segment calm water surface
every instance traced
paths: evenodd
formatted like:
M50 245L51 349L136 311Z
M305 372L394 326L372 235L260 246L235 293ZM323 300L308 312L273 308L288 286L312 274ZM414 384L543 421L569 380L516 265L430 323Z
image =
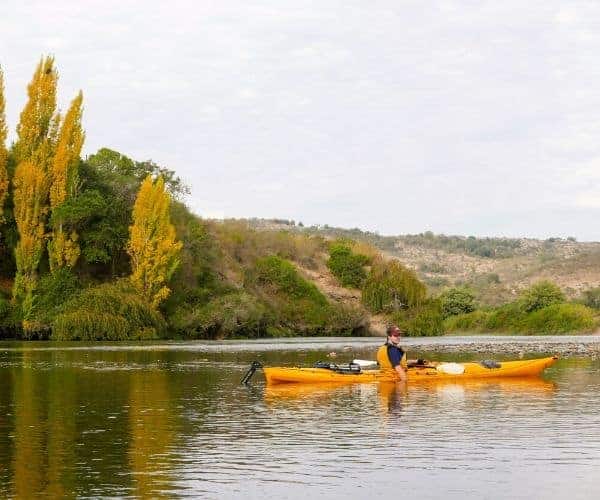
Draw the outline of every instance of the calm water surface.
M108 497L305 498L310 494L333 498L387 498L400 495L422 498L600 498L600 361L594 355L563 358L540 379L507 381L410 385L405 390L395 384L266 388L259 372L247 388L238 383L252 359L273 365L313 364L331 350L338 351L338 360L372 357L380 340L302 340L284 344L269 342L145 344L141 345L103 344L0 343L0 497ZM422 347L411 354L438 359L504 359L512 357L470 352L435 353ZM474 341L466 339L465 349Z

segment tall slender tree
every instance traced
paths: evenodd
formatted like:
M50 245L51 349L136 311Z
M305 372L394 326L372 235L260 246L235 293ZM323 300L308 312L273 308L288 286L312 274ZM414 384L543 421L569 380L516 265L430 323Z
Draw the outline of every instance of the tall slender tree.
M83 96L81 90L71 104L63 120L58 138L50 175L51 179L50 194L50 208L54 210L76 194L78 182L78 167L81 151L85 136L81 123ZM48 246L50 266L52 271L66 266L70 267L74 266L80 254L80 249L77 242L78 236L74 230L68 235L63 228L63 221L59 219L54 221L54 226Z
M28 319L28 314L32 307L33 293L37 284L37 271L44 249L45 222L48 209L47 203L48 177L41 167L29 160L25 160L18 165L13 182L14 186L14 214L19 237L16 249L16 260L17 272L14 285L14 298L22 304L24 321Z
M53 160L60 117L56 112L56 96L57 76L52 57L41 58L28 88L28 100L20 116L20 121L17 127L17 141L14 147L14 153L17 163L13 181L14 189L14 211L19 237L15 252L17 270L13 291L14 299L22 305L23 325L26 330L30 329L27 321L33 305L33 293L37 284L37 271L43 251L45 232L45 224L48 214L49 170Z
M17 141L14 147L14 153L17 164L25 160L30 160L49 171L54 151L57 132L60 117L56 113L56 97L58 76L54 66L54 58L49 56L41 59L28 86L28 100L20 115L20 119L17 129Z
M175 227L170 223L170 195L165 190L164 180L161 176L154 183L151 176L147 176L140 188L133 209L133 224L130 228L130 238L127 249L131 259L132 270L131 281L140 294L148 300L153 307L157 308L162 301L171 293L167 285L169 280L179 264L179 254L183 243L176 241Z
M5 114L4 79L2 69L0 68L0 225L3 220L3 215L4 203L8 193L8 184L9 186L7 167L8 153L6 147L7 131L8 133Z

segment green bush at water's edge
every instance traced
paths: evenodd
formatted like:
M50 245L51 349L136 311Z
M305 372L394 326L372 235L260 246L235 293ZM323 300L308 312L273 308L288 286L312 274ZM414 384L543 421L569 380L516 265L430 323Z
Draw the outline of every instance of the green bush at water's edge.
M491 311L476 310L470 313L449 317L444 322L444 330L449 333L470 331L483 332L493 332L529 334L558 334L591 332L599 325L599 318L594 310L581 304L569 303L552 304L529 313L523 311L519 303L510 303Z
M438 336L444 334L444 325L442 309L442 305L439 299L433 299L427 301L420 305L410 309L398 312L392 315L392 322L405 330L407 336Z
M525 328L524 333L564 334L574 332L588 332L593 330L597 326L598 322L594 311L584 305L568 303L554 304L537 310L527 315L524 322Z
M1 297L0 298L0 326L8 316L10 312L10 305L9 301Z
M193 338L198 339L203 338L214 339L235 336L250 337L250 338L263 336L268 322L266 307L253 296L242 291L225 294L210 301L206 304L199 306L179 309L172 319L171 326L180 337L187 338Z
M165 333L166 324L160 313L152 308L132 290L126 280L114 283L100 285L83 291L64 304L60 312L54 319L52 327L52 340L115 340L148 339L158 338Z
M565 296L559 287L555 284L547 280L545 281L541 281L533 285L522 293L521 300L522 307L525 312L532 312L552 305L561 303L565 301Z

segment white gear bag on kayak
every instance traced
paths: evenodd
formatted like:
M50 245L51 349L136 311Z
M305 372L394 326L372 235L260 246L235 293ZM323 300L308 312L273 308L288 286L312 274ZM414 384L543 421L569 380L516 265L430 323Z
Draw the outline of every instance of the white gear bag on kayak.
M436 370L440 372L445 374L456 375L463 374L465 370L464 365L457 363L447 362L449 363L441 363L436 366Z
M368 360L354 359L351 363L358 365L363 370L377 369L379 367L377 361Z

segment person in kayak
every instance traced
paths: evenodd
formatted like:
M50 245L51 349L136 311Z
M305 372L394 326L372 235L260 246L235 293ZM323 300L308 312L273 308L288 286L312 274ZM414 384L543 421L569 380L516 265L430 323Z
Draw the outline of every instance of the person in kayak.
M395 370L401 382L407 380L407 358L406 353L399 344L401 336L405 333L395 325L391 325L386 330L387 336L386 343L377 350L377 360L381 370Z

